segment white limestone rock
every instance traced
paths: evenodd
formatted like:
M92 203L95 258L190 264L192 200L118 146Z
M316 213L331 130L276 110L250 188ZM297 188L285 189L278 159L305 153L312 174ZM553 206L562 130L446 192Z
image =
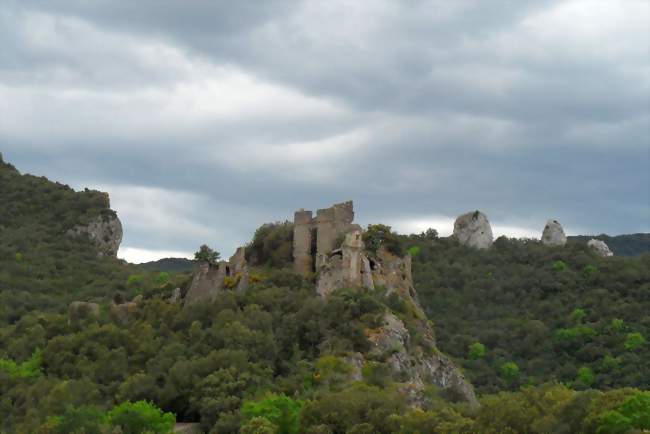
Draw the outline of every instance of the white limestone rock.
M545 228L544 228L541 240L544 245L551 246L563 246L567 243L567 238L564 231L562 225L556 220L552 219L547 221Z
M493 236L490 224L485 214L477 210L473 212L469 212L458 217L455 222L453 235L457 238L460 243L466 246L479 249L488 249L493 244Z
M587 245L592 249L599 255L603 257L608 257L613 256L613 254L605 242L600 240L592 239L588 241Z
M68 231L67 234L73 237L87 236L97 247L99 256L107 256L116 257L123 235L123 230L122 225L118 217L114 214L106 214L97 217L86 225L79 225Z

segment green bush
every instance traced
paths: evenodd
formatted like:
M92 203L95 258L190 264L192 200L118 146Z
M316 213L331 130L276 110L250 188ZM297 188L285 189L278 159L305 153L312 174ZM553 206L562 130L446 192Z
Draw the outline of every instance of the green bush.
M53 424L53 434L103 434L107 432L108 419L105 413L96 407L92 406L84 406L76 408L69 406L61 416L52 418Z
M567 270L568 268L567 264L563 261L562 260L558 260L554 262L553 263L553 269L558 272Z
M509 380L513 380L519 377L520 373L520 370L517 364L513 362L507 362L500 365L500 370L503 377Z
M478 342L475 342L470 345L469 346L468 350L469 354L468 355L469 359L474 360L476 360L485 357L486 352L486 348L485 347L482 343Z
M595 376L593 372L589 367L583 366L577 370L576 380L575 380L577 384L583 387L588 387L593 384L595 380Z
M624 345L627 350L636 350L646 344L646 340L641 333L634 332L628 334Z
M642 392L628 399L619 407L602 415L599 420L598 434L621 434L645 430L650 430L650 392Z
M131 402L127 401L118 405L108 413L108 420L112 426L119 426L124 434L140 434L144 433L161 434L167 434L172 432L176 419L172 413L165 413L157 407L151 403L146 401Z
M277 434L297 434L301 433L300 415L303 405L301 401L294 400L284 395L269 394L259 401L246 401L242 407L241 413L245 421L251 421L255 418L264 418L277 428Z
M363 234L363 240L366 250L376 254L381 246L391 253L398 256L403 256L404 254L402 243L398 235L393 232L391 227L383 224L371 224Z

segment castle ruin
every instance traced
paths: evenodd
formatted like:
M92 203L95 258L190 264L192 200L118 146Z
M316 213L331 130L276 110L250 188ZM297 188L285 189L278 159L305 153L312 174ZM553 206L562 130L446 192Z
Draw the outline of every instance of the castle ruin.
M304 276L308 276L318 270L326 261L327 256L338 247L336 242L346 234L354 230L361 231L361 226L352 223L354 219L353 202L350 201L336 204L329 208L317 210L315 219L312 212L301 209L295 212L294 219L294 231L293 246L294 268L296 272Z

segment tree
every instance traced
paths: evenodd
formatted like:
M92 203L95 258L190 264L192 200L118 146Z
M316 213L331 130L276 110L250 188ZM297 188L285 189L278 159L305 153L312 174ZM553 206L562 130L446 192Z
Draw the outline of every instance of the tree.
M102 434L105 430L107 419L105 413L93 406L83 406L78 408L68 407L62 416L53 418L54 424L53 432L56 434L81 433L88 434Z
M176 420L175 416L171 413L165 413L153 404L146 401L141 401L133 402L127 401L115 407L109 412L108 417L111 425L116 427L119 426L124 434L139 434L147 432L154 434L167 434L171 432L175 424Z
M403 248L399 236L393 232L391 227L383 224L370 224L367 229L363 234L363 239L366 249L371 252L376 253L380 247L384 247L388 251L398 256L403 256Z
M220 253L212 249L208 246L204 244L200 246L199 251L195 252L194 257L195 261L200 262L204 262L210 264L215 264L220 258Z
M476 342L470 345L469 346L469 357L471 360L475 360L484 357L486 353L486 349L484 345L480 342Z
M635 350L639 348L645 344L646 340L641 333L636 332L628 334L624 345L627 350Z
M300 431L300 415L303 405L301 401L294 400L284 395L268 394L265 398L260 401L248 401L244 403L241 412L245 419L252 421L255 418L263 418L267 420L277 427L277 434L298 434Z
M255 417L250 420L242 425L240 431L241 434L278 434L278 427L264 417Z
M580 385L584 387L588 387L592 385L595 380L595 376L593 372L589 367L584 366L580 368L579 367L576 378L576 382Z
M621 434L633 431L650 430L650 392L642 392L626 400L621 406L614 410L604 413L600 418L600 425L597 432L602 433Z
M579 308L575 308L571 314L571 319L574 323L579 324L581 324L583 320L586 316L586 311L585 313L584 309Z
M519 368L517 364L513 362L506 362L501 365L500 369L503 376L504 377L510 380L513 380L519 377L520 373L520 372Z

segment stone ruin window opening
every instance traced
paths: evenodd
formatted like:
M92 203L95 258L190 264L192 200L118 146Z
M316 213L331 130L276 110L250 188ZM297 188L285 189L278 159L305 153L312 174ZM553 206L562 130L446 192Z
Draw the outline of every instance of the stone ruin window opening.
M369 264L372 271L373 269L373 271L377 269L377 266L375 261L371 259L369 259Z
M316 273L317 250L318 242L318 231L315 227L310 229L310 235L311 242L310 246L311 272Z
M227 265L225 268L226 274L226 276L230 276L230 266Z
M329 254L330 259L331 258L335 256L338 256L342 258L343 257L343 253L341 249L337 249L333 251Z

